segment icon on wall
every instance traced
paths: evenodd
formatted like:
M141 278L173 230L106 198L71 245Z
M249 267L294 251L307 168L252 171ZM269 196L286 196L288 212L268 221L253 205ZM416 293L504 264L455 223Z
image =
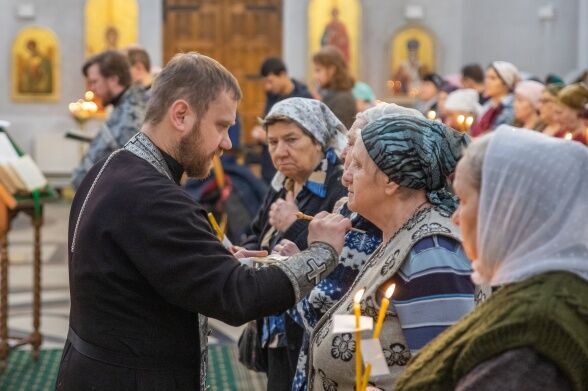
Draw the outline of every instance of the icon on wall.
M59 99L59 46L55 34L49 29L35 26L23 29L14 40L12 52L12 96L14 101L55 101Z
M138 42L138 7L137 0L88 0L86 4L85 15L85 51L87 57L108 49L123 49Z
M402 29L395 34L392 40L391 47L391 70L392 80L390 81L394 93L406 94L413 96L417 94L422 77L428 73L435 71L435 65L434 38L431 33L424 28L419 26L410 26Z

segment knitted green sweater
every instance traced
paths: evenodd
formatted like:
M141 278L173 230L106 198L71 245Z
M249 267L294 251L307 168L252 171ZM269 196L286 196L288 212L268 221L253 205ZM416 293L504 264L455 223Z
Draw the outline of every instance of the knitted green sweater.
M447 330L420 351L411 361L396 383L396 390L427 391L454 389L461 378L478 365L508 350L525 347L531 348L555 364L566 376L575 390L588 390L588 282L573 274L562 272L552 272L530 278L524 281L504 287L458 323Z

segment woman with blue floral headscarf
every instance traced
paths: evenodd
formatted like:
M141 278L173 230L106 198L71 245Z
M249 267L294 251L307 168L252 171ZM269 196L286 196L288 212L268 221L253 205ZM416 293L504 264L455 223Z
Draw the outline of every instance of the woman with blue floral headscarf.
M285 239L292 241L300 249L307 249L308 221L297 220L295 213L299 211L309 215L314 215L322 211L332 211L335 203L347 193L340 180L343 170L342 163L338 155L345 146L347 130L328 107L323 103L317 100L296 97L283 100L274 105L264 120L270 156L277 170L261 208L251 225L252 234L242 245L250 249L264 249L271 252L280 240ZM279 315L264 318L260 330L262 346L267 349L267 358L268 390L290 390L298 358L298 351L301 344L302 328L289 318Z
M376 120L363 129L352 151L352 161L348 169L350 175L348 208L360 214L382 230L383 243L369 258L345 295L317 322L310 341L308 386L310 390L350 390L355 386L356 337L351 333L333 334L333 320L335 315L352 313L353 297L361 289L366 289L360 304L362 315L376 319L384 292L392 283L396 284L396 290L385 318L380 339L390 374L370 379L369 385L384 389L391 389L396 378L414 353L443 330L474 308L474 285L470 279L471 267L462 249L458 230L450 218L457 205L457 199L446 190L448 176L452 174L468 137L453 130L440 123L412 116L400 115ZM371 338L371 331L365 331L362 338Z

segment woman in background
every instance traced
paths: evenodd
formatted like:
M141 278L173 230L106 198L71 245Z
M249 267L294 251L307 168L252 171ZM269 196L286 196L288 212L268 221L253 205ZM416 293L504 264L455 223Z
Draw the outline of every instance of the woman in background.
M314 76L319 86L319 92L320 98L331 110L340 121L348 128L353 124L357 111L356 102L352 92L355 82L350 75L343 56L339 50L333 46L326 46L313 55Z

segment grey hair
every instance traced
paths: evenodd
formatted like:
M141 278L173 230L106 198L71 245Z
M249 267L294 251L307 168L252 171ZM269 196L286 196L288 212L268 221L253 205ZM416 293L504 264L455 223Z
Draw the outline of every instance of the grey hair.
M357 115L357 119L361 119L365 120L368 124L378 119L389 116L398 115L403 115L414 116L420 118L424 118L423 114L416 109L408 108L392 103L381 103L373 107L368 109L362 112Z
M474 140L465 150L461 160L465 167L467 167L471 184L479 191L481 190L483 164L493 133L489 133Z

